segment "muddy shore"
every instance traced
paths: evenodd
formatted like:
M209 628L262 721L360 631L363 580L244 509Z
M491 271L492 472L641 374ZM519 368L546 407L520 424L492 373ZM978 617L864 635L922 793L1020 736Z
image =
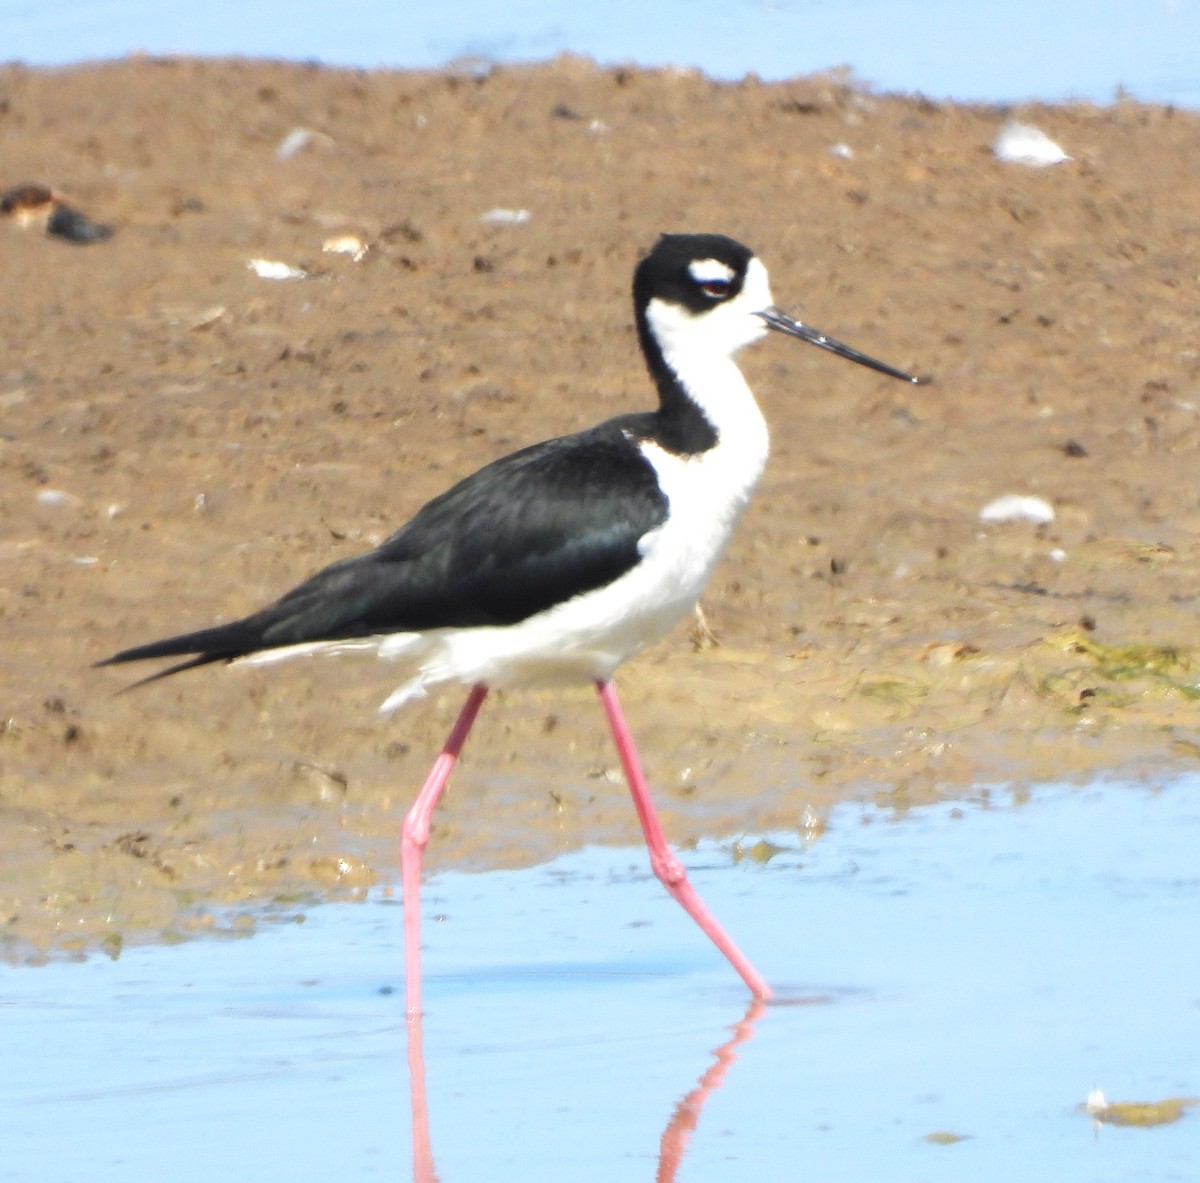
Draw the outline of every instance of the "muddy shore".
M395 828L460 704L442 694L385 719L374 713L400 675L376 663L350 659L199 671L116 697L127 674L90 665L121 647L246 613L329 561L372 546L454 479L511 448L652 402L632 333L628 280L637 255L663 230L714 230L745 240L765 258L780 305L867 352L936 379L913 389L779 338L748 351L744 366L772 427L772 459L760 493L702 603L715 644L684 628L624 669L619 682L673 841L782 831L811 836L837 801L864 796L897 808L990 785L1105 776L1157 777L1200 756L1197 713L1200 192L1194 181L1200 114L1130 103L1021 108L1073 158L1045 170L998 162L990 147L1010 111L875 94L842 76L720 85L691 72L611 70L568 59L478 74L350 71L260 62L137 60L57 71L0 66L0 188L39 182L115 232L88 246L0 223L8 296L0 311L0 693L0 949L19 959L255 921L237 907L357 891L393 876ZM594 696L587 687L561 696L501 696L488 704L437 823L428 868L529 864L585 842L636 842L636 826ZM1010 492L1044 499L1053 522L982 523L980 509ZM255 258L289 265L306 278L265 280L247 265ZM527 221L485 221L491 210L528 211Z

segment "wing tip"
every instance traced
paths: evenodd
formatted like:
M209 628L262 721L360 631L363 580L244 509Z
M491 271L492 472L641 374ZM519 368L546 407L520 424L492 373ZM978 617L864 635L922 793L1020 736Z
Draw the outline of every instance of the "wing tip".
M135 681L117 691L118 696L138 688L193 668L223 660L232 660L228 655L221 653L200 653ZM103 660L93 663L92 669L104 668L127 662L146 659L159 654L142 654L136 649L123 651Z

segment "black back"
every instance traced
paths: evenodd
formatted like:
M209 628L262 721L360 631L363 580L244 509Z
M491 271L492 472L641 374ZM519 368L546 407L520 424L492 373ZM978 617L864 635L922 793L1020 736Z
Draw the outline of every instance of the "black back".
M434 629L513 625L572 597L612 583L639 562L639 540L665 520L669 505L638 443L648 439L678 454L698 454L716 445L716 431L689 398L665 360L646 319L646 306L656 298L699 312L738 293L752 254L743 245L719 235L664 235L636 268L633 291L639 341L661 398L658 411L616 418L584 432L537 444L492 462L425 505L412 520L374 550L324 568L266 608L239 621L124 650L101 664L192 654L192 659L154 676L276 647ZM720 259L735 275L725 292L704 291L687 267L697 259Z

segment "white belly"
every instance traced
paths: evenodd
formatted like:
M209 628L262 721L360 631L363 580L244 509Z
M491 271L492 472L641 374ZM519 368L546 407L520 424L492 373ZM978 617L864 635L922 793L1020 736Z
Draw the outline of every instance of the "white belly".
M511 626L436 630L423 634L402 634L380 640L379 656L418 661L419 673L387 699L380 710L392 710L441 682L482 683L497 688L609 679L621 663L668 632L695 606L761 474L767 455L767 433L760 415L742 424L734 447L728 437L708 452L685 459L645 442L642 451L654 467L670 506L667 522L641 539L639 564L610 584L583 594Z
M502 688L608 680L622 662L669 632L696 604L765 466L768 448L767 428L748 390L735 426L727 424L716 446L696 456L682 457L644 440L639 444L669 502L667 522L641 538L639 563L610 584L582 594L513 625L438 629L300 646L263 653L247 660L263 663L303 653L375 650L380 658L401 661L417 671L381 704L381 712L395 709L437 685L452 682Z

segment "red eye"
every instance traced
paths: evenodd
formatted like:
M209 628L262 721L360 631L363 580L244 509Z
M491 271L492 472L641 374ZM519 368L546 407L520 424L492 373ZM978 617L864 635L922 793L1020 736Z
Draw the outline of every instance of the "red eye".
M731 282L727 280L713 279L709 280L701 281L699 285L706 294L714 298L722 298L728 295L731 289Z

